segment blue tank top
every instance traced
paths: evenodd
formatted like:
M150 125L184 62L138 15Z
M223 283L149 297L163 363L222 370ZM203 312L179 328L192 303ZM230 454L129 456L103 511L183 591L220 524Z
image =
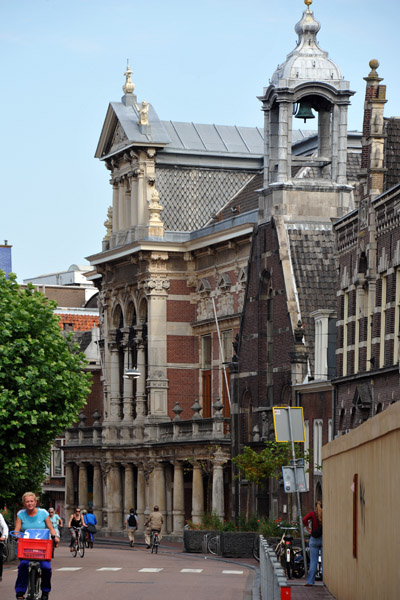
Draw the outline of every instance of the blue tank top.
M37 514L31 517L27 514L26 509L20 510L17 514L18 518L20 518L22 524L21 531L25 531L27 529L46 529L47 527L45 521L49 514L45 509L38 508Z

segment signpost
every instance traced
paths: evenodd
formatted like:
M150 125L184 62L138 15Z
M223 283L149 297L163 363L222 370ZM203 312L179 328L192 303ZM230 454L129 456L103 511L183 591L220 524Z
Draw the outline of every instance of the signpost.
M301 511L300 496L300 492L306 492L307 488L305 478L303 459L296 459L294 442L305 442L305 433L303 411L303 407L287 407L273 407L273 412L275 436L277 442L290 442L292 449L292 458L290 466L282 467L284 483L284 488L286 493L297 493L298 518L301 537L305 571L307 575L307 563L306 559L304 535Z

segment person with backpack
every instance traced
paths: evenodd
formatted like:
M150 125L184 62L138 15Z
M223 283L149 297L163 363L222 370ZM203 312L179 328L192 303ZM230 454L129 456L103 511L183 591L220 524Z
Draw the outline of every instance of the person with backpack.
M309 544L310 554L310 564L308 573L306 586L314 585L319 554L321 551L321 569L322 567L322 511L322 503L317 500L315 511L310 511L303 519L303 523L310 534Z
M128 534L131 548L132 547L134 547L134 535L138 525L138 521L135 508L131 508L128 515L126 517L125 523L125 527L128 531Z

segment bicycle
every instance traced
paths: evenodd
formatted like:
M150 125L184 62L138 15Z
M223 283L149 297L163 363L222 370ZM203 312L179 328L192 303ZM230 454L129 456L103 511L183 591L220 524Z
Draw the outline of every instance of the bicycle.
M292 574L295 566L295 555L301 550L293 548L293 536L287 531L297 531L297 527L280 527L284 530L280 541L275 548L275 553L277 557L280 562L282 567L286 573L287 579L291 579Z
M85 553L85 541L81 531L81 527L73 527L74 533L74 542L72 548L72 553L73 557L76 557L79 552L80 557L83 558Z
M28 548L18 553L18 557L29 561L28 568L28 583L26 595L26 600L38 600L40 595L42 572L41 560L31 558L30 555L34 554L43 556L42 560L50 560L50 556L48 556L48 546L47 542L51 541L51 549L50 551L51 557L54 557L54 538L51 540L42 539L38 540L36 539L32 540L24 538L24 533L22 532L11 531L9 535L19 540L24 540L25 544L29 546L33 543L39 542L39 547Z
M207 549L209 553L215 555L219 555L220 536L219 538L218 534L217 536L209 536L207 539Z
M260 562L260 536L258 535L256 535L254 539L252 552L254 559L258 562Z
M93 548L93 534L86 529L84 535L84 540L86 548Z
M150 543L151 553L158 553L158 548L160 543L159 538L159 531L157 530L151 530L150 539Z

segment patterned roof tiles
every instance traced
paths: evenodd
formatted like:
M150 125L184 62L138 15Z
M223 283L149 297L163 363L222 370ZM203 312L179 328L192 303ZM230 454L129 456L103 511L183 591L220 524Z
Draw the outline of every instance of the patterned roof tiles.
M312 225L304 224L299 228L289 224L287 228L294 277L297 290L302 321L305 325L305 340L310 353L311 370L314 371L314 319L309 315L314 311L321 309L327 309L336 310L336 289L337 285L334 255L334 233L328 225L316 228Z

